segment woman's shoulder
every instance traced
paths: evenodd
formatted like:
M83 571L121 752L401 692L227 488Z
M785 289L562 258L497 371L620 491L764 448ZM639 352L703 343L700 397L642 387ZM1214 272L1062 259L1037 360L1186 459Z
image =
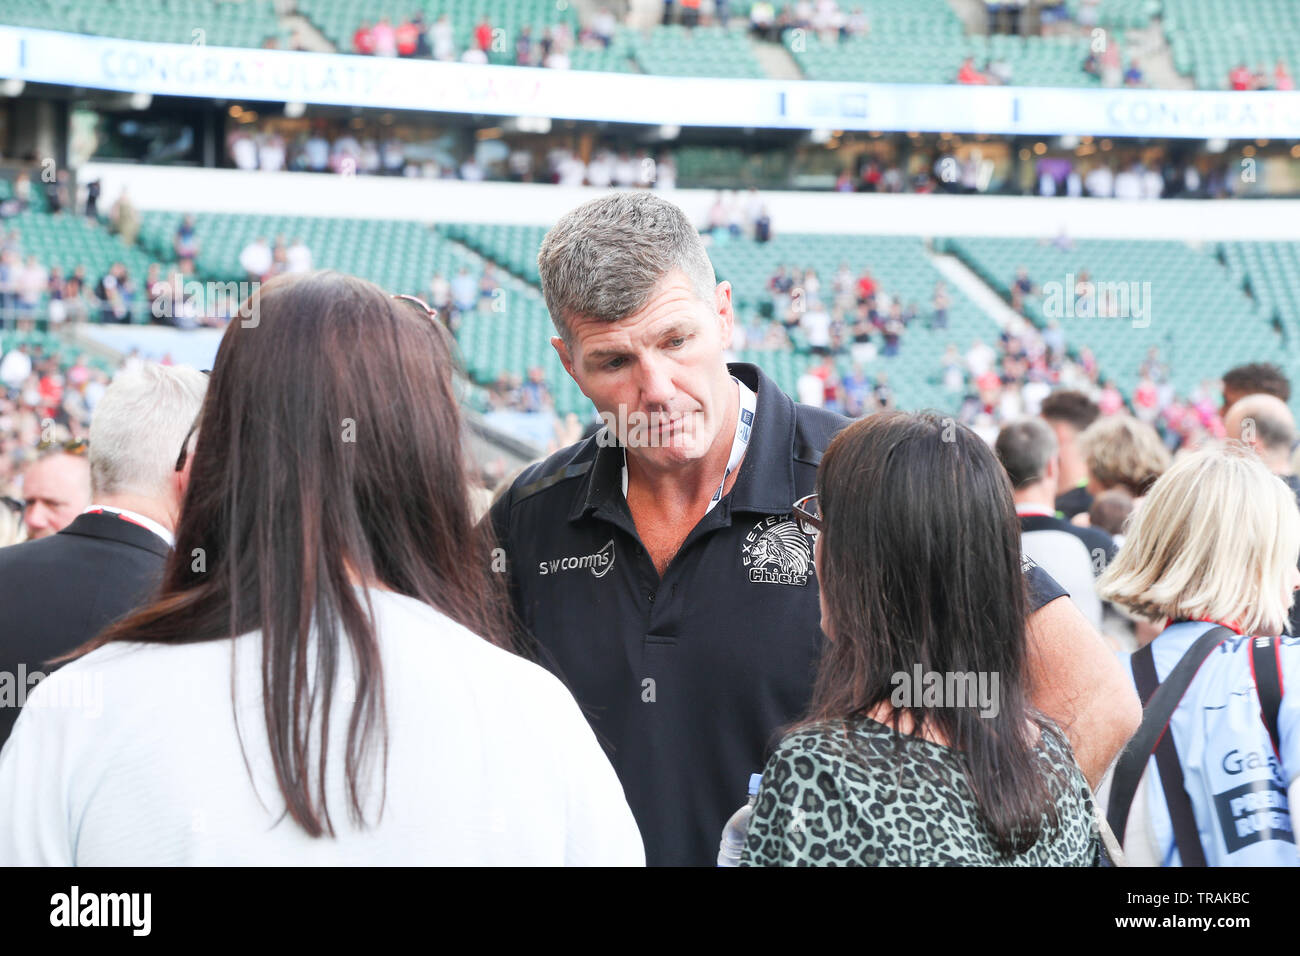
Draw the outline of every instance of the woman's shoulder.
M540 699L576 710L576 703L561 681L543 667L491 642L448 616L438 609L415 598L391 592L371 591L376 613L376 627L382 650L390 656L389 663L398 671L418 667L424 675L455 674L465 678L482 677L474 684L477 692L494 692L508 698L526 694L530 702Z

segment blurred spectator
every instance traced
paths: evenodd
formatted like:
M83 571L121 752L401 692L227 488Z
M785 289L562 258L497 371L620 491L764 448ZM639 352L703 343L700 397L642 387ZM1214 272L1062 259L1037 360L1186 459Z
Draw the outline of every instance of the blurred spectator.
M450 19L446 14L441 14L430 28L430 32L433 54L436 60L449 62L456 60L456 53L454 41L454 31Z
M300 237L295 237L286 252L286 271L290 273L303 273L313 271L313 257L310 249Z
M387 17L381 17L371 31L371 41L374 55L392 58L397 55L396 31Z
M1261 393L1275 396L1284 402L1289 402L1291 391L1288 379L1278 366L1268 363L1251 363L1246 365L1235 367L1223 375L1221 383L1222 403L1219 414L1225 417L1235 402L1248 395Z
M265 236L258 236L241 251L239 258L239 262L249 280L261 282L268 278L271 273L274 262L272 250Z
M140 219L139 214L127 191L123 189L113 206L110 217L114 230L127 246L134 246L140 227Z
M83 440L69 443L66 448L57 443L49 447L23 472L21 486L27 540L36 540L60 532L91 504L91 475L86 453L87 443Z
M956 76L956 83L967 85L985 85L989 82L987 77L976 68L973 58L967 57L963 62Z
M1095 627L1100 627L1102 610L1093 582L1115 555L1116 546L1108 534L1097 529L1078 527L1055 515L1054 500L1060 472L1059 453L1055 435L1042 419L1026 418L1003 426L995 442L995 450L1010 479L1021 531L1023 552L1042 567L1068 591L1076 605Z
M195 219L193 215L186 214L179 225L173 239L173 251L178 261L195 260L200 250L200 243L197 236Z
M1117 487L1099 493L1094 499L1088 511L1090 528L1103 531L1110 535L1117 546L1122 545L1128 519L1133 509L1133 498L1126 490Z
M372 55L375 51L374 39L371 24L366 21L362 21L354 33L352 40L353 52L365 55Z

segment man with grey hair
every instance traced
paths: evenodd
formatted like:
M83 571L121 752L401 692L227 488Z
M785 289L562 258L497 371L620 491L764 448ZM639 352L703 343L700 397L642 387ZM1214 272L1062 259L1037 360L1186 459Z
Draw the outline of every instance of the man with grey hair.
M622 192L594 199L565 214L546 236L537 257L542 287L558 335L551 341L564 367L606 422L603 430L525 470L494 504L490 518L504 550L515 610L538 659L568 684L609 752L639 825L650 864L713 864L724 822L743 799L750 774L760 770L779 730L805 713L823 640L812 546L792 517L795 504L815 513L814 480L823 451L848 419L795 402L756 366L724 361L735 323L731 285L717 281L699 235L680 209L652 192ZM1030 568L1035 704L1068 729L1079 763L1094 783L1141 719L1130 682L1064 593L1041 569Z
M1009 477L1021 530L1022 551L1062 585L1091 624L1100 628L1102 621L1102 606L1093 584L1117 551L1111 536L1099 529L1077 526L1059 516L1054 505L1060 471L1059 446L1053 429L1040 418L1027 418L1002 426L995 443L995 451Z
M91 504L59 533L0 550L0 715L0 745L7 738L28 694L48 672L47 661L71 651L144 602L157 585L170 550L188 478L188 467L177 470L179 452L188 441L206 391L207 377L193 368L145 364L120 372L99 401L91 423L89 445Z

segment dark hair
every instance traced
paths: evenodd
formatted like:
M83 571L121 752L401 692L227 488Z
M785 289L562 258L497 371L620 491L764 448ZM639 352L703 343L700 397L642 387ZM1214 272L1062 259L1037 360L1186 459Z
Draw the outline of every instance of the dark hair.
M1078 431L1083 431L1100 416L1100 407L1082 392L1071 390L1059 390L1051 393L1041 403L1040 416L1050 422L1061 422L1071 425Z
M1049 780L1054 774L1034 751L1028 720L1035 720L1044 735L1057 733L1031 706L1027 696L1027 589L1021 562L1020 534L1007 476L984 441L966 428L931 413L881 412L849 426L831 442L816 479L822 518L820 580L830 640L820 664L808 724L841 724L892 699L896 674L912 674L916 664L926 671L996 673L999 677L999 707L996 716L980 717L977 706L929 708L920 703L894 711L895 731L905 710L919 735L926 726L938 729L963 762L977 803L1000 854L1023 853L1039 839L1046 821L1048 837L1061 826Z
M1250 363L1233 368L1222 376L1223 389L1235 391L1240 396L1263 393L1275 396L1285 402L1289 402L1291 391L1289 380L1279 367L1270 363Z
M383 769L388 761L381 660L368 593L353 582L374 582L429 605L496 644L510 641L502 576L489 572L489 522L476 526L471 513L460 420L452 383L453 351L444 328L417 308L358 278L328 272L274 278L257 291L238 315L258 315L255 326L232 320L223 336L202 411L190 480L160 592L152 604L111 627L75 654L115 641L179 644L227 639L259 629L263 632L261 672L266 727L277 779L289 815L313 837L334 832L324 790L330 707L338 661L349 649L356 663L356 697L349 720L345 764L352 821L365 826L361 784L376 732L383 735ZM314 621L318 629L314 667L308 671L305 647ZM319 765L313 769L314 731L319 726ZM207 569L198 571L191 563L201 552Z
M1006 471L1013 487L1017 489L1044 478L1047 466L1052 457L1058 453L1058 442L1053 431L1043 420L1036 418L1027 418L1005 425L999 432L995 445L997 457Z

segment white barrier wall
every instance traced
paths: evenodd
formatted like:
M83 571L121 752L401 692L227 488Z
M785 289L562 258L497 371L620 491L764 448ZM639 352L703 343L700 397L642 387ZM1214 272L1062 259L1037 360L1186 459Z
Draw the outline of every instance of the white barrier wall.
M764 192L776 231L795 232L935 236L1024 236L1052 238L1064 231L1073 238L1133 238L1207 240L1300 240L1300 201L1292 200L1117 200L984 196L847 194L826 192ZM551 225L567 210L606 191L597 188L281 172L273 173L99 163L88 163L77 173L80 181L102 180L100 208L107 211L125 188L138 209L153 210L400 219L427 222L468 222ZM711 190L678 189L663 193L702 224L717 193Z

